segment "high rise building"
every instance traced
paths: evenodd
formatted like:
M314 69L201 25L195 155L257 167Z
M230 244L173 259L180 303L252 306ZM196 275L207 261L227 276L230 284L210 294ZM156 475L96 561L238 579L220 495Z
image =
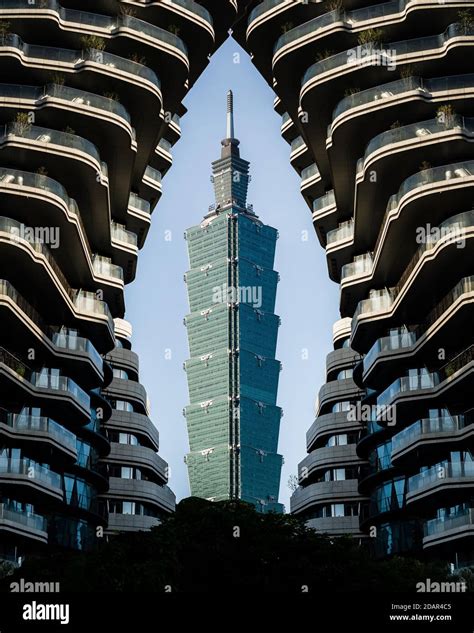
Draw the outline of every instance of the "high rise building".
M278 275L273 269L277 231L261 222L247 202L249 163L240 157L239 143L234 134L233 95L229 91L227 106L227 134L222 143L221 158L212 163L215 202L201 223L186 231L191 269L185 275L191 312L185 319L189 340L190 358L185 364L188 379L190 403L185 410L191 451L186 456L192 494L209 500L240 499L253 503L259 511L283 511L278 499L282 458L277 452L281 410L276 404L278 383L281 364L275 357L279 319L274 313Z
M153 209L161 195L161 179L172 163L171 148L180 136L180 118L186 111L181 102L208 63L209 56L222 42L240 7L236 0L168 0L161 2L130 0L0 0L0 200L0 320L0 557L16 560L44 546L83 549L94 546L101 533L147 528L174 509L174 494L167 488L167 465L158 455L158 432L150 419L146 393L139 381L137 356L131 351L130 326L125 321L124 286L135 278L138 251L144 246Z
M336 326L335 351L328 356L327 381L320 392L316 421L308 433L308 457L299 465L300 488L292 497L292 510L331 533L365 534L380 556L409 552L446 556L457 566L473 560L474 514L472 492L474 484L472 405L470 396L474 371L473 334L470 319L472 300L473 173L474 57L474 2L455 0L419 2L410 0L377 3L366 0L323 2L316 0L266 0L251 3L247 16L234 27L234 35L252 56L253 62L276 93L275 108L282 117L282 135L291 144L290 161L301 177L301 191L311 211L317 236L326 252L330 279L340 284L341 322Z

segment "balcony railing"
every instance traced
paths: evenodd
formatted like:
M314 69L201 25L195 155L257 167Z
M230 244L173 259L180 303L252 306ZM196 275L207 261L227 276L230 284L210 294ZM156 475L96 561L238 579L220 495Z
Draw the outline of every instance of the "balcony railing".
M158 189L161 189L162 174L158 170L151 167L152 166L147 166L143 178L148 180L152 182L154 187Z
M76 335L54 330L48 325L38 312L12 285L9 281L0 279L0 294L11 299L15 304L53 343L57 348L83 352L87 354L100 372L103 372L103 362L102 358L90 341L87 339Z
M301 151L306 150L307 147L304 139L300 136L299 136L293 140L291 144L291 154L293 154Z
M357 320L360 316L364 316L370 313L381 312L388 310L393 305L394 299L394 294L393 289L384 289L380 290L372 290L369 297L359 302L353 316L352 323L352 329L355 330L354 326L357 322Z
M109 329L113 332L114 328L113 318L107 304L103 301L98 299L95 293L83 290L79 290L75 296L74 303L76 309L82 312L89 313L94 316L105 316L107 317Z
M311 179L311 178L319 176L319 171L316 164L314 163L302 170L301 175L301 181L302 185L303 185L305 181Z
M424 525L424 536L426 537L438 535L451 530L470 525L474 525L474 509L470 508L451 516L442 517L426 521Z
M42 0L37 8L55 11L60 18L62 23L66 22L83 25L88 29L93 28L106 31L107 35L112 34L121 27L125 27L130 29L137 33L141 33L151 37L157 41L162 41L178 49L187 56L187 50L183 41L173 33L165 30L152 24L128 15L109 16L62 7L57 0ZM0 9L31 9L31 7L22 0L0 0Z
M433 484L441 482L446 479L463 478L474 478L474 462L465 462L461 461L444 464L439 464L430 468L423 472L413 476L407 480L407 492L411 493L422 489L428 487Z
M355 257L353 262L351 262L343 266L341 270L341 282L346 280L351 277L367 274L372 271L373 257L371 252L366 254L360 255Z
M0 128L3 140L7 140L12 137L21 138L36 141L43 144L49 144L62 146L66 148L72 148L85 153L90 156L99 164L104 175L108 174L107 164L100 159L99 151L95 145L88 140L74 134L59 131L37 126L30 125L26 123L12 122Z
M39 64L60 62L71 65L75 68L82 65L86 62L92 62L110 69L116 69L120 71L136 77L140 77L148 81L161 91L161 85L159 80L153 70L141 64L110 53L91 48L87 50L79 51L68 49L27 44L16 34L7 34L0 37L0 43L5 47L12 47L22 52L26 58L39 60Z
M386 60L386 65L393 65L396 60L403 56L431 50L441 49L450 39L461 36L474 36L474 26L466 27L460 24L454 23L449 26L443 34L428 36L381 45L369 44L357 46L350 50L343 51L317 62L308 68L302 80L302 86L324 73L338 68L364 66L372 65L376 59L378 66L381 60Z
M313 214L317 214L324 209L336 205L335 195L334 190L330 190L322 196L314 200L313 205Z
M248 21L248 27L258 18L276 6L285 4L289 5L294 4L294 0L265 0L254 8L250 14Z
M390 405L396 397L403 393L414 391L430 389L450 380L452 376L469 364L474 361L474 344L452 359L437 371L431 372L424 370L420 370L419 373L401 377L396 380L384 391L377 397L377 405L386 406Z
M63 444L67 445L71 449L76 450L76 436L71 432L50 418L41 416L27 415L22 413L16 414L4 412L0 412L0 422L8 426L13 429L21 431L31 431L32 433L41 432L46 433L59 440Z
M129 208L135 209L147 215L151 215L151 211L150 208L151 206L149 202L139 197L139 196L132 192L129 198L129 205L128 203Z
M393 144L402 142L409 139L417 139L421 140L431 135L443 133L454 130L463 131L467 136L471 136L474 132L474 118L468 118L453 114L454 115L446 115L446 122L441 122L437 119L432 119L409 125L393 129L383 132L372 139L367 146L363 157L358 160L357 167L357 173L361 172L368 157L377 150L383 147L388 147Z
M429 435L437 434L446 434L450 436L459 431L471 425L474 421L471 416L457 415L445 415L440 417L423 419L416 422L395 435L392 439L392 453L399 451L416 440Z
M124 280L123 270L120 266L113 264L110 258L96 255L93 261L93 268L95 273L99 275L122 281Z
M353 238L354 236L354 224L353 220L349 220L340 224L337 229L332 230L328 232L326 238L328 246L334 243Z
M0 521L7 521L19 524L32 529L43 532L47 532L47 522L45 518L35 513L20 509L11 504L0 503Z
M2 474L12 474L25 475L31 481L38 481L47 485L52 488L62 491L62 477L46 466L38 464L32 460L28 459L0 457L0 479Z
M111 231L112 239L132 246L137 247L138 242L138 238L136 234L126 229L125 225L119 224L112 221L111 227Z
M415 332L405 331L400 333L394 334L378 339L363 359L363 368L366 373L380 355L386 352L392 352L397 350L410 348L414 345L417 339L417 336Z
M416 90L428 97L437 93L453 90L474 88L474 81L471 73L466 75L461 75L430 79L425 79L417 76L413 76L401 79L371 88L365 90L346 97L341 100L333 111L332 118L333 122L339 115L352 109L378 101ZM331 130L331 124L328 129L328 136L330 136Z

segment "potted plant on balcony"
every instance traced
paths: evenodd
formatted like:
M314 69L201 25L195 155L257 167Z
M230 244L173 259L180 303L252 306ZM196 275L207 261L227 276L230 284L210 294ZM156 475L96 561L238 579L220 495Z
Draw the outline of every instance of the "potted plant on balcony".
M364 46L370 49L377 48L381 48L383 41L383 33L382 29L367 29L360 32L358 36L358 43L360 46Z
M461 27L462 32L466 35L470 33L474 27L474 15L470 9L463 9L458 12L458 22Z
M14 131L14 134L18 136L22 136L26 134L32 129L32 123L29 112L17 112L15 118L13 127Z
M452 104L444 104L439 106L436 113L436 117L439 123L444 124L448 127L450 127L453 125L455 117L455 111Z

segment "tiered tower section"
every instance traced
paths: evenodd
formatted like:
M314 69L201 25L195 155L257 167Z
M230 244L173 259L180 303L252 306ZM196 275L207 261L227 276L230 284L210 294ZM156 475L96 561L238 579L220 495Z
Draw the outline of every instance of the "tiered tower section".
M282 457L277 452L281 409L275 405L281 364L275 358L277 335L280 319L274 313L278 274L273 269L277 231L271 227L262 224L247 203L249 163L240 157L239 142L234 136L232 93L228 94L227 138L222 142L221 158L213 163L213 178L216 200L201 224L186 231L189 253L190 269L185 277L188 289L190 313L186 318L191 358L184 364L188 377L190 404L185 410L189 433L190 451L186 458L193 495L217 501L225 499L240 499L251 502L261 511L282 511L278 498Z

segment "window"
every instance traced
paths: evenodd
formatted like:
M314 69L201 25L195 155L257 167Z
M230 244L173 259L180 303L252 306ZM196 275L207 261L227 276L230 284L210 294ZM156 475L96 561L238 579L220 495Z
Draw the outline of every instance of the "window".
M345 513L344 504L331 504L331 516L334 517L341 517L345 516Z
M122 369L117 368L113 368L113 377L116 378L128 380L128 375L126 371Z
M119 437L118 440L120 444L139 445L139 443L137 437L132 434L126 433L119 433Z
M130 515L135 514L135 502L131 502L126 501L122 502L122 514L128 514Z
M337 375L337 380L349 379L353 377L353 369L351 368L349 369L345 369L340 371Z
M338 402L333 405L332 410L333 413L343 412L348 411L350 410L352 405L350 401L341 401L343 402Z
M117 400L113 402L114 408L119 411L133 412L134 411L133 406L131 403L125 401Z

